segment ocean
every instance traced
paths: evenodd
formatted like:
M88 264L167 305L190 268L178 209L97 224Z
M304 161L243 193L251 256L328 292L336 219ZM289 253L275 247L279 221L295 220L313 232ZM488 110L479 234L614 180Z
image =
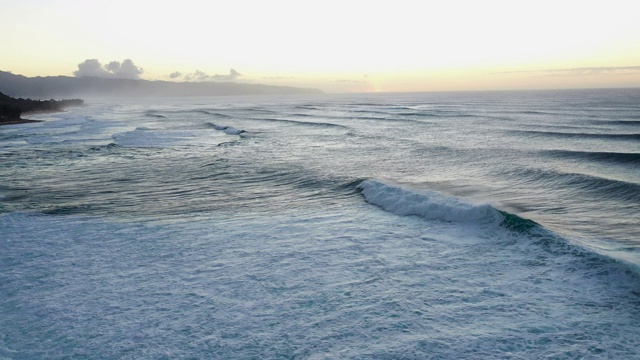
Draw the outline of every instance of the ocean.
M86 99L86 105L60 113L26 116L44 122L0 127L0 359L523 359L640 359L640 89L364 94L297 96Z

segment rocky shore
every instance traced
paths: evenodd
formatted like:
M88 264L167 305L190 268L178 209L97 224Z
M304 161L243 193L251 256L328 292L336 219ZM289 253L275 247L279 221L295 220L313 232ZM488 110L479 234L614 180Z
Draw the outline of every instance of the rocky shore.
M58 100L37 100L17 98L17 99L6 95L0 92L0 125L20 124L21 123L38 122L35 120L30 120L21 118L21 115L25 113L46 112L50 112L61 111L65 108L71 106L77 106L81 105L85 102L80 99Z

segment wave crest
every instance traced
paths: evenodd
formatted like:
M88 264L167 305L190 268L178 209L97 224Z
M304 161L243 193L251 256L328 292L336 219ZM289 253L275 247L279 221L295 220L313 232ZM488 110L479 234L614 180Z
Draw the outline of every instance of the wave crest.
M433 191L408 189L392 185L376 180L365 180L357 186L367 201L397 215L408 216L414 215L428 219L452 222L469 222L492 223L516 232L527 232L535 228L541 228L538 223L495 208L488 204L473 204L454 197Z
M500 219L500 214L492 206L485 204L477 205L464 202L459 199L431 191L421 191L411 190L396 186L389 185L376 180L365 180L358 186L367 201L397 215L415 215L430 219L457 222L472 222L487 219Z
M208 126L211 127L216 130L221 131L228 135L239 135L246 132L245 130L241 129L237 129L230 126L218 125L217 125L213 123L207 123Z

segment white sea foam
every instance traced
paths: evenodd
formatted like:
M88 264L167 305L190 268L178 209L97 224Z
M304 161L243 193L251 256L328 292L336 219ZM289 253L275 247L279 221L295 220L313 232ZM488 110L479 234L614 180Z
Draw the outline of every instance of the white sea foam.
M239 135L246 132L246 131L241 129L237 129L231 126L225 125L219 125L212 123L207 123L208 125L209 126L216 130L221 131L228 135Z
M486 95L381 95L326 97L302 100L196 99L161 99L162 104L92 105L56 116L49 122L0 129L3 149L0 165L0 285L0 358L352 358L356 359L435 358L610 358L631 359L640 356L638 275L616 261L584 251L552 235L563 229L607 240L597 231L616 237L621 258L637 264L637 205L581 186L558 186L521 169L565 171L604 165L541 156L540 149L580 149L564 139L532 143L500 129L545 127L540 122L585 126L584 116L632 117L637 106L631 99L620 113L616 101L584 102L582 95L560 105L555 92L546 102L527 98L526 108L560 107L562 117L521 116L522 96L493 92ZM468 192L433 186L443 192L421 190L435 183L458 184L467 180L486 199L503 200L553 234L537 231L538 224L467 199ZM233 114L218 128L206 125L213 115L193 113L204 101ZM628 150L629 143L584 139L578 144L617 153ZM402 116L403 107L432 106L434 117L426 123ZM308 121L337 123L350 131L264 119L298 118L303 111ZM242 141L223 132L230 127L249 130L255 137ZM373 110L380 112L375 121L353 115ZM100 137L117 144L95 147L87 144ZM168 118L144 116L151 107ZM397 181L366 180L354 191L356 180L381 178ZM620 166L634 180L635 168ZM234 146L210 146L220 141L233 142ZM457 103L455 114L443 110ZM585 103L591 113L580 112ZM163 147L148 150L129 147ZM617 167L603 167L602 174Z
M121 222L78 216L51 216L23 213L0 214L0 247L0 325L8 334L0 339L0 356L13 357L11 352L33 358L81 353L112 358L157 358L165 355L227 358L250 357L258 352L264 357L397 358L411 354L417 358L462 358L480 354L482 358L550 356L562 352L587 356L599 351L621 358L632 358L638 341L633 278L604 264L586 264L583 258L554 255L523 237L515 245L503 231L485 239L470 227L446 222L426 227L421 219L397 216L368 207L354 207L331 212L315 209L242 217L219 214L210 218L175 224Z
M410 189L388 184L377 180L364 180L358 187L368 202L379 206L385 210L398 215L415 215L430 219L458 222L472 222L482 220L502 220L501 215L491 206L487 204L471 204L460 199L432 191Z

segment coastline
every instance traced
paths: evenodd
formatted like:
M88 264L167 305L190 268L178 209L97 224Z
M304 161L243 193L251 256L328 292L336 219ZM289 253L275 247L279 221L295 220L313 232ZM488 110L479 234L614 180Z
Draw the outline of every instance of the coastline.
M29 123L42 122L42 120L35 120L25 119L21 117L24 114L37 114L63 112L65 107L83 105L84 101L80 99L58 100L38 100L15 98L8 96L0 92L0 126L5 125L9 125Z
M37 120L25 119L20 117L16 119L0 119L0 126L7 125L12 125L30 123L37 123L44 122L44 120ZM61 109L53 109L49 110L36 110L24 112L24 114L45 114L65 112L65 110Z
M21 117L8 119L0 117L0 126L8 125L12 125L32 123L37 123L44 122L44 120L38 120L26 119ZM57 109L52 109L50 110L36 110L24 112L24 114L45 114L54 113L65 112L65 110Z

